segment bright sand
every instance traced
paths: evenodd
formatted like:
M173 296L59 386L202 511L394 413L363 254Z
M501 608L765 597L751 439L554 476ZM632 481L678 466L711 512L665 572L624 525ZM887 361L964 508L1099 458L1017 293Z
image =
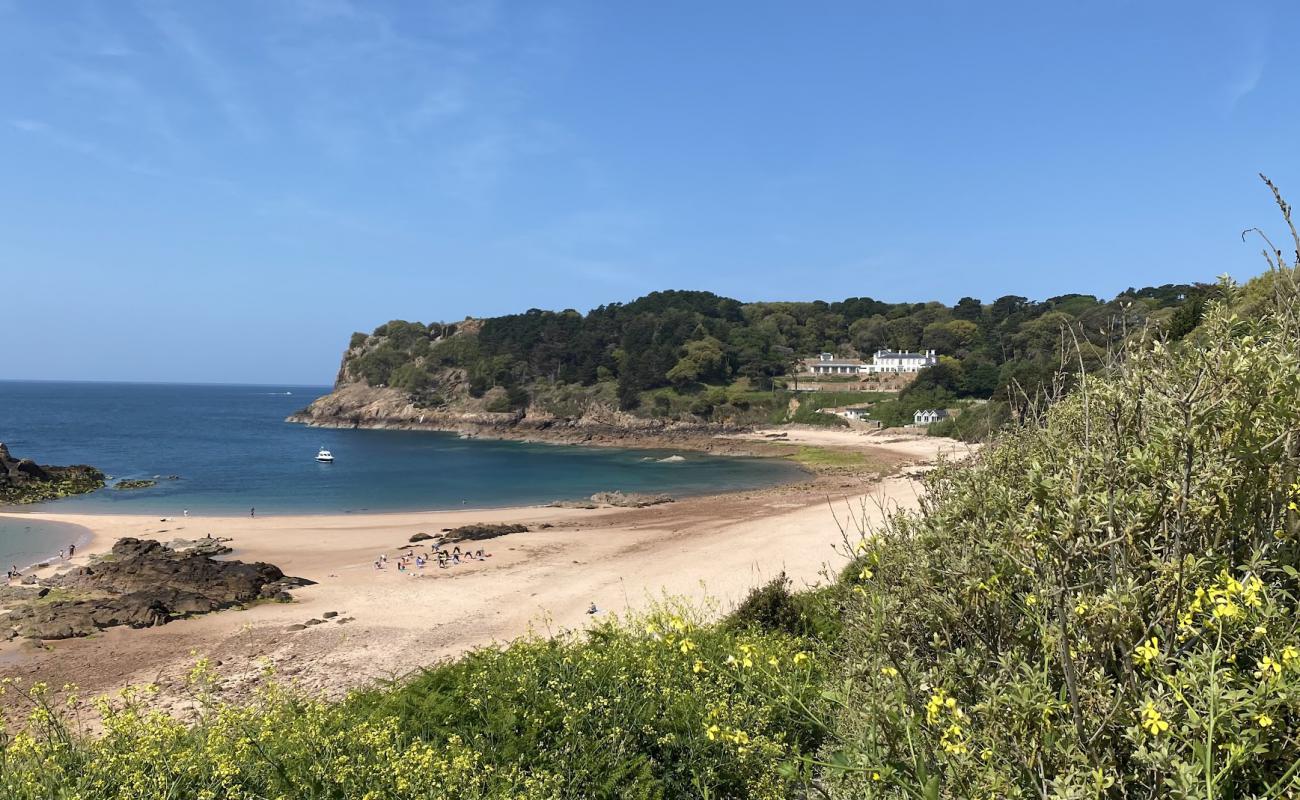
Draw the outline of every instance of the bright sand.
M879 481L828 475L801 485L698 498L642 509L568 509L544 507L458 511L324 516L150 518L119 515L31 514L33 518L75 523L92 531L93 539L71 563L84 563L88 554L107 550L119 537L171 538L232 537L233 558L274 563L286 573L318 582L293 591L295 603L266 603L139 630L113 628L91 638L53 642L45 651L17 641L0 646L0 675L19 675L58 686L71 681L86 691L110 691L129 684L162 683L162 705L186 709L177 680L199 653L220 661L230 697L244 697L267 657L276 663L281 679L290 678L309 690L339 691L377 678L394 677L475 647L514 639L532 629L544 633L584 626L606 614L643 610L666 595L713 603L721 612L735 606L751 589L785 571L797 587L815 584L846 561L844 542L889 510L915 507L921 485L905 472ZM530 531L467 544L490 552L492 557L441 570L434 564L402 574L395 561L413 533L431 533L476 522L528 524ZM844 431L788 430L788 441L863 451L917 465L964 454L968 447L950 440ZM328 613L340 616L301 630L288 629ZM383 570L373 566L381 552L389 557ZM586 613L592 601L602 610L595 618ZM428 553L424 542L413 552Z

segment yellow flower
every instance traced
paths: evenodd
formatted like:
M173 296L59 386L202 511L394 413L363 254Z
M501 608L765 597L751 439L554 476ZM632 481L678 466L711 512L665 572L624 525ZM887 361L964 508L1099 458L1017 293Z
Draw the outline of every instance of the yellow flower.
M706 735L709 740L716 740L721 730L719 726L715 724L712 724L706 730Z
M1287 664L1291 663L1300 657L1300 650L1293 646L1287 646L1283 648L1282 655L1283 663Z
M1267 715L1261 715L1257 717L1257 722L1261 728L1267 728L1273 724L1273 720Z
M926 713L928 722L933 723L937 722L945 710L952 714L955 718L960 719L964 716L955 698L948 696L944 690L940 688L935 690L926 704Z
M860 571L858 576L860 580L865 581L870 579L875 575L869 568L864 566Z
M802 651L795 654L793 658L793 663L797 665L800 664L809 659L808 653Z
M888 677L896 677L899 675L899 671L895 668L891 666L882 667L880 671L884 675Z
M1254 672L1254 676L1261 680L1270 680L1276 677L1282 673L1282 665L1277 662L1269 656L1265 655L1259 662L1259 668Z
M693 672L697 674L702 673L707 671L707 668L701 660L695 659L693 667Z
M1146 642L1139 645L1134 652L1135 660L1142 665L1148 665L1158 657L1160 653L1159 648L1159 642L1157 637L1152 637Z
M1037 605L1038 601L1036 594L1030 593L1025 596L1025 601L1028 606L1033 607Z
M679 649L682 654L687 654L692 650L696 648L696 646L690 638L685 638L680 641Z
M881 781L883 776L877 771L873 771L872 776L872 781Z
M1142 711L1142 720L1141 724L1151 735L1156 736L1169 729L1169 723L1163 720L1161 713L1156 709L1151 701L1147 701Z

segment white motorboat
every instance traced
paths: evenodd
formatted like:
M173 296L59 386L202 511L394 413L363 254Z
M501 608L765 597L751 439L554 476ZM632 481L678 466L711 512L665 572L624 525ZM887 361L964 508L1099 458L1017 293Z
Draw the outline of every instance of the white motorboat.
M322 447L318 452L315 458L316 461L324 463L331 463L334 461L334 457L330 451Z

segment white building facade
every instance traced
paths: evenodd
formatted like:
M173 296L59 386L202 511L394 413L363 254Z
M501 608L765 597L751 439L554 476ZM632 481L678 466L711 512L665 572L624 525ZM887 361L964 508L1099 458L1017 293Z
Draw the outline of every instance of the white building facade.
M925 353L902 352L881 350L875 353L871 363L863 365L862 371L867 374L888 373L914 373L938 363L935 350L929 350Z
M928 425L948 417L948 412L943 409L924 409L914 412L914 425L919 426Z
M810 360L805 363L808 371L815 375L859 375L865 365L863 361L856 359L844 359L838 358L832 353L820 353L817 360Z

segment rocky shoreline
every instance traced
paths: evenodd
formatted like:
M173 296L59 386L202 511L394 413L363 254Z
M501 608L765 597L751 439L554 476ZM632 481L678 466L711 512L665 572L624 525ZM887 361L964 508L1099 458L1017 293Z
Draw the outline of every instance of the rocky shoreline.
M87 465L60 466L40 465L30 459L15 459L4 443L0 442L0 506L36 503L94 491L104 486L106 478L102 471Z
M314 427L346 429L355 428L447 432L467 438L482 438L541 443L615 447L635 449L680 449L714 454L760 457L783 457L791 454L792 450L777 443L746 441L721 437L750 431L749 427L649 419L601 406L592 406L576 417L558 417L533 408L509 413L477 411L462 412L422 408L412 403L408 395L395 389L345 383L285 420Z

